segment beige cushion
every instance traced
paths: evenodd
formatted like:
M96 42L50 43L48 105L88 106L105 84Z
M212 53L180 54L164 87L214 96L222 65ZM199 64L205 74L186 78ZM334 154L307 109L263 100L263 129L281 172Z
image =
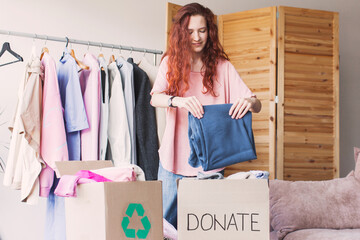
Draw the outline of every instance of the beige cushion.
M270 180L270 223L276 234L279 239L283 239L288 233L301 229L322 228L336 229L355 228L360 228L360 151L356 147L355 152L356 170L345 178L336 179L325 181L296 181Z

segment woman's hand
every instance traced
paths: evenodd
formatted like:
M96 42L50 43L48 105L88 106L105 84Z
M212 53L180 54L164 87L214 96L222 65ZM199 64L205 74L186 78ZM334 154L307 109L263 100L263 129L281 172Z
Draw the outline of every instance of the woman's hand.
M230 109L229 111L229 115L234 119L239 119L243 117L249 110L253 109L253 107L256 103L257 98L238 98L234 103Z
M172 102L173 102L173 105L180 108L184 108L188 110L193 116L199 118L199 119L203 117L204 112L203 107L199 100L194 96L190 96L192 97L175 97Z

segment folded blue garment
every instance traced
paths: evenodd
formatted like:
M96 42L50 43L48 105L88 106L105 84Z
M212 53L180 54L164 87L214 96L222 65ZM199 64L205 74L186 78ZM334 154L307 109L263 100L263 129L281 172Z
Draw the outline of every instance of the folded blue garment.
M202 166L205 171L221 168L237 163L245 161L252 160L257 158L256 153L252 128L252 114L250 111L246 113L244 117L238 120L232 119L228 112L233 104L220 104L216 105L211 105L203 106L204 110L203 118L199 119L189 113L188 118L189 124L188 133L190 145L190 156L188 162L193 167L197 167Z

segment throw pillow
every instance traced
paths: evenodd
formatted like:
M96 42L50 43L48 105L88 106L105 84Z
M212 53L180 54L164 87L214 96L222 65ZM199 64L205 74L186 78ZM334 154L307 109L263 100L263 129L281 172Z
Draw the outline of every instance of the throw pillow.
M360 149L355 148L355 155L356 167L353 174L349 174L346 178L342 178L324 181L296 181L270 180L270 220L271 226L276 232L279 239L283 239L290 232L301 229L320 228L336 229L355 228L360 228Z

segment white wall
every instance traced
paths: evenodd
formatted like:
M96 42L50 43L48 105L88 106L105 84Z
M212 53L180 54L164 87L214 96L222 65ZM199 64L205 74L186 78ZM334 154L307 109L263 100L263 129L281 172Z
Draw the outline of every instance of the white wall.
M71 1L67 0L58 1L40 0L35 1L17 0L1 0L0 29L7 30L40 34L86 40L163 50L165 46L165 0L108 0L104 1L86 0ZM357 45L360 41L360 33L357 29L360 21L360 4L358 0L303 0L299 1L291 0L228 0L224 1L212 0L202 0L198 2L207 6L218 15L251 9L280 5L335 11L340 12L340 144L341 176L345 176L354 166L352 146L360 146L360 129L357 125L360 121L360 115L357 104L359 100L360 84L360 49ZM32 239L43 239L45 208L46 204L43 198L37 206L30 206L18 202L19 193L2 186L3 174L0 173L0 235L3 240ZM11 118L16 102L16 93L19 82L22 77L25 64L29 57L32 44L36 45L39 53L45 41L0 35L0 44L5 41L9 41L13 49L24 57L24 63L18 63L0 68L0 111L4 111L0 116L0 156L6 159L7 151L4 147L9 141L9 133L6 128L8 123L2 124ZM65 44L48 41L47 45L52 56L57 60L61 54ZM87 50L87 46L72 45L79 59ZM193 1L187 0L175 0L172 2L183 5ZM103 49L104 55L108 58L111 53L111 49ZM100 48L90 47L89 51L98 54ZM141 58L142 54L132 53L135 60ZM128 52L123 51L123 55L128 56ZM147 55L148 59L152 59L152 55Z

